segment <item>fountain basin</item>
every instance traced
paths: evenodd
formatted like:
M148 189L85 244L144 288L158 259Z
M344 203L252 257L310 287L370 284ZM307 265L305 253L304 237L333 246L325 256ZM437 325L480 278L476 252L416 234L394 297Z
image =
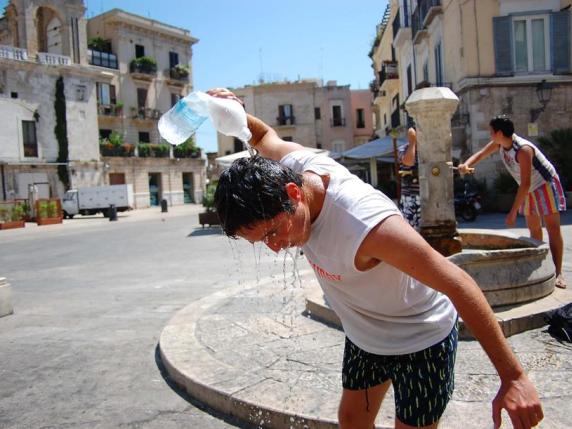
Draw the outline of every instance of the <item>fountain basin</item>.
M553 262L550 257L548 244L540 241L525 237L518 237L510 233L491 230L473 229L467 229L459 233L463 246L463 251L447 258L462 268L474 278L492 307L521 304L537 300L549 295L554 291L555 275Z

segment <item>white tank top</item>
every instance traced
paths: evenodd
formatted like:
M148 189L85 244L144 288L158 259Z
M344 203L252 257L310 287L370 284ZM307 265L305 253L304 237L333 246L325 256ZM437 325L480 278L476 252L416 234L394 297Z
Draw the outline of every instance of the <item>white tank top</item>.
M557 176L556 170L544 155L534 144L527 140L522 138L515 134L513 134L511 149L505 149L500 145L499 153L504 164L507 170L520 185L521 181L519 164L517 160L517 155L520 149L525 146L531 147L534 153L532 162L531 177L530 191L533 191L547 182L551 181L554 176Z
M367 234L383 220L390 216L402 216L394 203L386 196L350 173L347 169L330 158L307 151L301 150L286 155L280 162L298 172L311 171L321 175L329 174L330 179L322 209L312 225L310 239L302 248L314 270L328 302L341 320L344 330L349 339L365 351L381 355L396 355L417 352L443 340L450 332L457 318L457 313L448 297L428 287L383 261L368 271L359 271L354 264L356 252Z

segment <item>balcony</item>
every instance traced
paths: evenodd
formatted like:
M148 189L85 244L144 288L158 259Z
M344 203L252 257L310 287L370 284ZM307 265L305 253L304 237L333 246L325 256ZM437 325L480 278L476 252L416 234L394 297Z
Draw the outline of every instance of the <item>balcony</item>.
M23 61L27 61L28 57L27 50L10 46L0 45L0 58L7 59Z
M100 116L115 117L122 117L123 107L122 105L112 104L98 104L98 113Z
M278 127L279 126L291 126L295 125L295 116L278 116L276 119Z
M386 81L399 78L398 69L398 63L394 61L384 61L382 64L382 68L379 74L379 88L382 89Z
M157 120L161 117L161 112L155 109L147 108L139 107L141 108L131 107L131 118L141 120Z
M412 16L412 38L414 44L418 43L426 37L428 37L427 28L438 14L442 14L441 0L419 0L418 4Z
M167 79L167 83L171 85L179 86L183 86L189 84L189 70L187 66L178 65L167 69L164 71L164 75Z
M55 66L66 66L72 64L71 59L69 56L41 52L37 54L37 62L41 64Z
M114 54L100 51L96 50L88 49L87 54L88 52L88 60L89 64L102 67L114 69L118 69L118 63L117 56Z
M337 117L333 117L335 118L330 119L330 126L333 127L344 127L346 126L346 122L345 118Z
M407 6L407 2L404 2L403 16L400 19L401 13L401 8L398 12L394 20L393 25L393 41L392 43L394 47L398 47L402 45L405 41L411 39L411 35L410 18Z
M130 66L130 73L134 79L146 80L150 81L156 76L157 70L157 66L156 62L153 58L147 57L140 57L131 61Z

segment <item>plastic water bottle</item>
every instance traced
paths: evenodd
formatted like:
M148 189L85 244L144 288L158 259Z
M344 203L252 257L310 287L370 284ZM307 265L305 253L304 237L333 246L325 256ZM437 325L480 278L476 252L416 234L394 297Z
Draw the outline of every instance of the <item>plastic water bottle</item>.
M242 106L236 100L214 97L202 92L198 91L191 93L179 101L167 112L160 119L158 125L159 131L162 137L172 144L180 144L187 140L202 124L208 117L217 131L228 136L232 136L241 139L250 151L248 144L252 136L247 124L247 116Z

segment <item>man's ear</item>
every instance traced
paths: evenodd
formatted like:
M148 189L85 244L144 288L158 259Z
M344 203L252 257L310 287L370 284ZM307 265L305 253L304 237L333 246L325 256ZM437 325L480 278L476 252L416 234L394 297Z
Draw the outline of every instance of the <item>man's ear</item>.
M286 191L289 197L293 202L297 203L301 200L302 196L301 188L293 182L290 182L286 184Z

